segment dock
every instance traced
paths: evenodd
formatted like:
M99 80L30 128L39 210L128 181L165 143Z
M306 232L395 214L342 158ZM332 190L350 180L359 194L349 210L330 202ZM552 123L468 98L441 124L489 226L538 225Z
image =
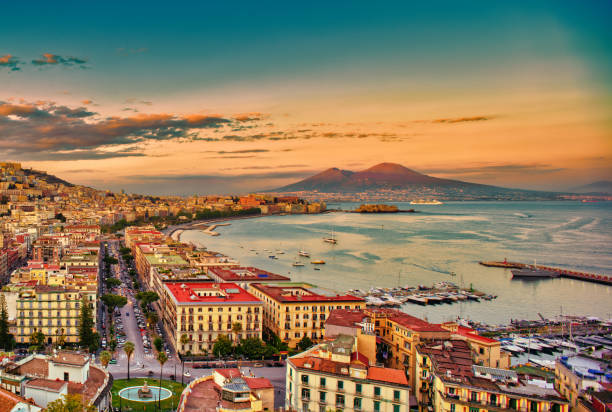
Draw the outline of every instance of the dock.
M563 278L568 278L585 281L603 284L612 286L612 276L600 274L596 274L578 271L574 271L566 269L541 265L533 265L517 262L510 262L505 260L503 261L482 261L478 263L487 267L510 268L515 268L519 269L523 268L532 267L539 269L557 273Z

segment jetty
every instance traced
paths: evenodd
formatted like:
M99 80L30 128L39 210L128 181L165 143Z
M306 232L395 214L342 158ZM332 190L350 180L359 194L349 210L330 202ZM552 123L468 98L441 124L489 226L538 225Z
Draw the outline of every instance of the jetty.
M229 223L220 223L218 224L214 224L207 227L206 229L202 230L202 232L212 236L218 236L221 234L218 232L213 231L218 227L221 226L228 226L231 224Z
M487 267L510 268L514 268L518 269L527 268L533 268L553 272L559 274L559 277L568 278L591 282L612 286L612 276L600 274L596 274L554 267L537 264L538 265L533 265L517 262L512 262L504 260L505 261L482 261L478 263Z

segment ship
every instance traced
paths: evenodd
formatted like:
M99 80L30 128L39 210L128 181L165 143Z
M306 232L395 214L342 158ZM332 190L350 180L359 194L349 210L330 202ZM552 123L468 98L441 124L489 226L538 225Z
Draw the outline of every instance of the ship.
M560 277L560 273L548 270L540 269L534 266L529 267L525 267L521 269L512 269L511 272L513 274L513 278L533 279L544 278L555 278Z
M410 202L410 204L417 205L439 205L443 204L443 203L437 200L429 200L417 199L419 200L414 200Z

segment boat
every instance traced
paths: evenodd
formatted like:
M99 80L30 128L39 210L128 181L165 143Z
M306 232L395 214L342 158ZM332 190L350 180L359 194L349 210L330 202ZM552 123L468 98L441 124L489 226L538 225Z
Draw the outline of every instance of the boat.
M521 269L512 269L511 272L514 278L532 279L549 278L557 278L561 276L558 272L548 271L550 270L539 269L535 266L526 267Z
M320 268L318 267L314 267L314 270L320 270Z
M439 205L443 204L443 203L437 200L430 200L418 199L410 202L410 204L421 205Z
M304 250L300 250L298 253L299 256L306 257L310 257L310 253L309 253Z
M315 260L311 261L311 264L319 265L321 264L325 264L325 261L323 260Z
M277 254L284 254L285 252L281 250L277 250L276 253Z
M274 255L269 255L268 257L271 259L276 259L278 258Z
M296 261L294 262L293 262L292 266L296 267L300 267L305 265L302 262Z
M337 244L337 241L335 237L334 231L332 229L331 236L329 237L325 237L324 236L323 241L331 244Z

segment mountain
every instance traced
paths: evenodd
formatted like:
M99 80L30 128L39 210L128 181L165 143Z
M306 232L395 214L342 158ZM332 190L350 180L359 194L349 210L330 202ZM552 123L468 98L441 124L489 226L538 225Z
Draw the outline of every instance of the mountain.
M401 200L432 197L449 200L518 200L555 199L559 198L559 193L512 189L448 179L444 179L426 175L395 163L381 163L365 170L356 172L332 168L298 182L273 190L273 192L312 192L321 194L343 194L366 198L384 198L388 200ZM357 194L366 192L363 196Z
M447 187L454 186L458 187L473 186L485 186L454 180L437 178L419 173L396 163L381 163L363 171L355 172L333 168L328 169L318 174L293 184L277 189L280 192L307 191L332 192L354 192L385 189L399 190L417 186L443 186Z
M589 193L606 194L612 194L612 181L597 181L589 184L584 185L572 188L570 191L576 193L581 193L585 194Z

